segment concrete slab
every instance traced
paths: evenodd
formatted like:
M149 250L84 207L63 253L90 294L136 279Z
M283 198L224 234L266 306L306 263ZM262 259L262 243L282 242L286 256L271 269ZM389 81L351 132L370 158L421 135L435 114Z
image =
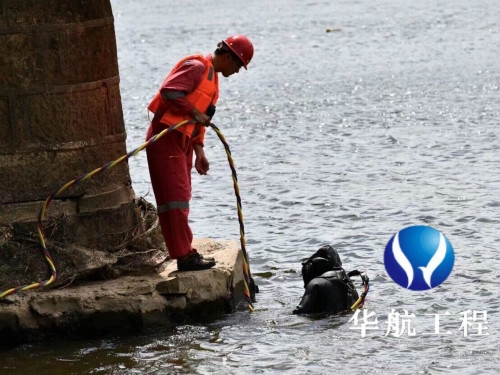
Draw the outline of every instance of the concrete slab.
M97 335L116 331L120 332L139 329L155 325L174 324L180 320L200 320L247 307L243 291L242 253L235 241L217 241L210 239L196 239L193 245L201 254L214 257L217 263L215 267L209 270L181 272L177 271L176 261L168 261L163 271L159 274L121 277L117 279L93 282L61 289L43 289L13 294L0 300L0 346L27 341L51 335L73 336Z

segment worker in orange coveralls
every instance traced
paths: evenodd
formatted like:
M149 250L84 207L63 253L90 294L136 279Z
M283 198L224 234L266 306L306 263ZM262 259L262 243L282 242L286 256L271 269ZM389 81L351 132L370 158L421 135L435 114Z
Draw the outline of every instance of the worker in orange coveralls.
M200 54L187 56L178 62L162 83L159 90L147 108L155 114L147 132L147 140L167 128L186 120L190 121L185 125L181 126L152 143L147 149L147 158L152 185L157 205L159 221L167 248L171 259L177 259L177 268L181 271L203 270L213 267L216 261L212 258L205 258L191 246L193 235L188 223L189 203L191 196L191 171L193 163L193 151L196 157L194 165L199 174L206 175L209 169L209 163L204 151L204 138L206 127L210 125L219 93L218 72L227 77L239 72L241 67L247 68L254 51L251 41L245 35L233 35L218 43L217 47L211 55L204 56Z

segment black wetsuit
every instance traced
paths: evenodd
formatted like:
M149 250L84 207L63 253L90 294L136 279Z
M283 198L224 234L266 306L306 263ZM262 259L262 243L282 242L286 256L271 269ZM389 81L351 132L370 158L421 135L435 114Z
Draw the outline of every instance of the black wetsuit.
M293 312L295 314L336 313L348 310L358 298L358 294L351 281L347 277L343 269L326 272L310 281L306 288L305 292L298 306Z
M342 263L335 249L330 246L325 246L303 263L302 273L306 290L298 306L292 313L296 314L338 313L347 310L355 303L358 298L358 294L352 282L342 267Z

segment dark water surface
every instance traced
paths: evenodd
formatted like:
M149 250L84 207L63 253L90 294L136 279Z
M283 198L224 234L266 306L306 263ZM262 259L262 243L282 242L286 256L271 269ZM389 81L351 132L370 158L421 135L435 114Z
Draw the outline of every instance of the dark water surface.
M260 288L255 313L238 312L206 324L181 326L125 337L26 345L0 355L0 374L245 374L249 373L332 374L496 374L500 369L499 301L500 177L499 159L500 3L496 0L416 1L396 0L374 1L225 0L113 1L124 111L130 150L142 144L147 124L146 106L163 78L180 57L195 52L211 53L218 41L233 33L246 33L254 42L256 52L248 70L221 81L221 97L214 120L230 144L238 173L251 269ZM365 311L378 317L378 328L363 333L350 321L351 315L315 319L291 315L303 292L300 261L326 242L338 248L346 269L365 269L372 280ZM445 283L429 291L412 293L390 280L383 265L384 246L395 232L409 225L429 225L443 232L455 249L455 267ZM231 176L223 147L212 130L206 138L206 152L212 166L208 176L193 175L192 226L195 236L240 240ZM135 194L154 202L144 153L129 161ZM410 329L394 336L395 327L388 324L392 310L413 316ZM435 314L440 314L440 334L435 334ZM478 316L462 325L465 311Z

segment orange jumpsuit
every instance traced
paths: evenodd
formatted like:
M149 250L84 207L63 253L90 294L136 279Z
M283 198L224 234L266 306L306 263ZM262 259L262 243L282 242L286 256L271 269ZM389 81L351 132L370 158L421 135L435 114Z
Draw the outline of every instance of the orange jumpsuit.
M191 173L193 162L193 144L203 144L205 132L205 127L193 123L189 123L165 135L150 145L146 150L151 181L157 205L158 215L161 228L171 259L176 259L193 252L191 244L193 237L191 229L188 223L189 209L189 202L191 198ZM181 60L172 70L163 82L158 92L147 108L156 115L148 128L146 139L149 139L166 128L185 120L191 120L190 110L194 108L205 114L209 106L215 106L219 95L218 76L213 67L211 56L191 55Z

